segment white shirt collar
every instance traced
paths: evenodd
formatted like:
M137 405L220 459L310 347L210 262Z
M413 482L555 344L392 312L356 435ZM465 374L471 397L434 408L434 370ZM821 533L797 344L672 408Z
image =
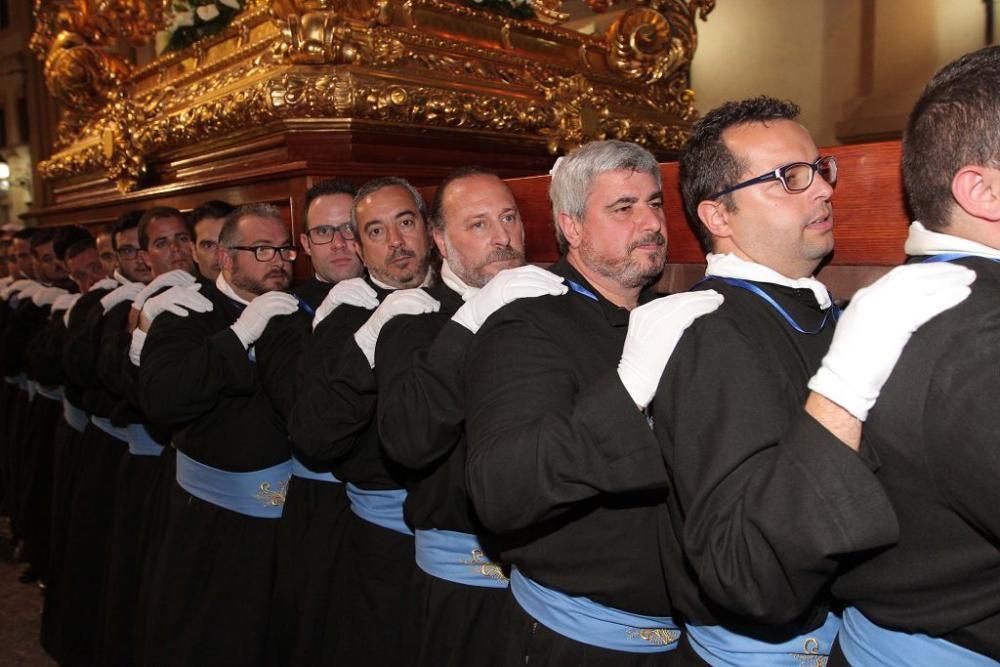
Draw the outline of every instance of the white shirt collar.
M127 279L117 268L113 273L112 278L119 282L122 286L127 285L134 281Z
M926 229L919 221L915 221L910 224L908 235L904 247L905 254L912 256L921 256L954 253L962 253L991 258L1000 259L1000 250L963 238Z
M244 305L249 305L248 301L238 295L224 278L222 273L220 272L216 280L216 286L219 290L221 292L228 297L233 300Z
M725 254L707 254L706 259L707 263L706 276L713 276L733 278L776 284L798 289L808 289L812 291L821 309L828 309L831 304L831 298L825 285L813 277L794 279L789 278L768 267L757 263L744 260L731 253Z

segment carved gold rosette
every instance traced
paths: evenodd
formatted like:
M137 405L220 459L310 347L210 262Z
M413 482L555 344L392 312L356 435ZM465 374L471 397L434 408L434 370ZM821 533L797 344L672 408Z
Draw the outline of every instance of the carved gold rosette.
M35 0L37 27L31 47L44 62L47 85L64 107L54 154L38 166L42 178L60 180L101 172L124 192L142 186L150 164L187 146L233 144L278 128L300 125L334 131L351 123L419 128L447 128L513 140L543 142L553 154L595 138L616 138L638 142L662 154L680 149L695 113L687 77L696 44L695 16L706 17L715 0L642 0L621 12L605 35L587 35L558 26L568 16L560 11L560 0L536 0L537 21L517 20L444 0L248 0L246 9L222 33L138 67L120 56L126 44L137 45L152 38L163 19L161 0Z

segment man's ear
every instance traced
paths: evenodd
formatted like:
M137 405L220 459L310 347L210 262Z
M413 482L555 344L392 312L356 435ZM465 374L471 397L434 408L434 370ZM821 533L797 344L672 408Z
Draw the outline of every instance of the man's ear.
M560 212L558 222L562 234L566 241L569 248L574 248L579 247L583 236L582 222L565 212Z
M217 250L219 264L222 270L231 274L234 261L232 255L228 249L220 246Z
M699 220L708 230L713 237L722 238L726 238L732 236L732 231L729 224L729 210L722 202L711 200L704 200L698 204L697 211Z
M957 205L971 217L994 222L1000 221L1000 170L994 168L975 165L967 165L958 170L952 180L951 191Z
M441 257L446 260L448 257L443 231L436 228L432 228L432 237Z

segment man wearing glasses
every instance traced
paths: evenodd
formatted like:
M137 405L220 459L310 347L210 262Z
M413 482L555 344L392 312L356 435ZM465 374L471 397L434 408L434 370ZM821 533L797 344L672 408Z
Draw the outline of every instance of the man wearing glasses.
M305 216L300 241L301 246L310 258L314 273L312 278L294 287L293 292L305 301L314 309L318 307L334 284L363 275L363 266L353 243L353 234L350 227L350 212L356 189L350 182L343 179L330 179L317 184L307 191L304 204Z
M403 641L403 630L414 628L402 609L414 572L412 532L403 520L404 483L401 471L382 454L375 416L376 382L369 360L355 335L371 317L371 310L394 291L430 284L430 238L423 198L406 180L389 177L371 180L360 188L352 206L351 223L355 246L368 271L368 278L343 281L334 287L316 312L313 335L303 351L303 374L289 421L289 432L297 448L314 472L339 479L345 495L337 506L330 505L323 517L337 517L335 526L324 532L336 559L327 594L333 597L329 619L322 629L328 635L319 660L341 664L396 664L410 654L412 642ZM411 303L419 308L428 307L428 300Z
M159 314L149 331L139 367L139 401L150 422L174 427L172 443L176 450L176 485L172 488L166 531L150 582L144 638L137 663L263 665L275 564L275 539L291 465L286 430L262 384L256 364L255 344L272 317L290 314L299 308L299 300L287 293L296 252L287 224L276 209L263 203L239 207L226 218L219 237L221 272L214 284L201 284L200 292L212 308L182 315L169 311Z
M268 654L272 663L330 662L337 633L330 630L329 621L338 601L331 594L335 573L342 563L336 558L349 505L343 484L330 473L328 464L310 459L293 445L293 468L279 529L276 583L272 606L274 613L269 629ZM302 348L312 332L313 315L334 285L362 275L363 267L356 251L350 214L356 188L343 178L319 182L307 191L304 204L305 216L299 242L310 258L314 273L312 277L293 287L292 292L308 306L288 317L274 318L258 342L258 360L269 394L282 417L286 420L295 400L297 372L288 372L299 367Z
M686 620L681 656L711 664L824 664L840 624L827 590L844 556L892 544L898 532L894 511L875 475L878 460L859 443L864 412L848 409L876 396L912 329L962 296L963 285L941 297L923 282L890 275L866 293L861 291L842 319L826 288L812 274L833 248L832 196L838 176L836 159L820 155L807 130L797 123L798 107L788 102L762 97L722 105L697 123L681 161L680 178L685 207L709 253L706 277L695 289L714 289L725 298L719 310L695 321L679 341L659 381L650 409L654 435L667 466L670 488L660 530L660 548L670 598ZM675 325L666 322L646 335L652 345Z

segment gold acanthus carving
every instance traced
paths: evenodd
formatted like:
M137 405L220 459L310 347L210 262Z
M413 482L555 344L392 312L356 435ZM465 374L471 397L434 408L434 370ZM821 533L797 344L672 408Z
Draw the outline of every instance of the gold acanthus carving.
M607 30L607 61L610 67L629 79L635 79L651 84L668 79L692 59L696 46L695 14L700 10L704 16L714 5L714 0L696 0L692 3L681 0L651 0L646 7L641 4L626 11L617 18Z
M715 0L639 0L638 6L620 15L607 36L583 35L538 22L517 21L445 0L250 0L247 9L222 33L180 53L162 57L133 72L102 46L114 40L96 22L62 21L77 32L35 33L51 66L50 86L58 84L63 96L78 95L71 107L91 112L68 114L60 125L61 149L39 168L47 179L103 169L124 191L137 186L156 152L239 133L280 120L349 118L399 124L521 134L546 141L552 152L564 151L593 138L621 138L662 150L679 149L695 112L686 69L696 44L694 18L711 10ZM86 4L85 0L36 0L36 6L75 5ZM464 38L464 25L476 25L475 38ZM544 0L546 8L557 13L560 0ZM140 3L144 0L114 0L115 7Z

